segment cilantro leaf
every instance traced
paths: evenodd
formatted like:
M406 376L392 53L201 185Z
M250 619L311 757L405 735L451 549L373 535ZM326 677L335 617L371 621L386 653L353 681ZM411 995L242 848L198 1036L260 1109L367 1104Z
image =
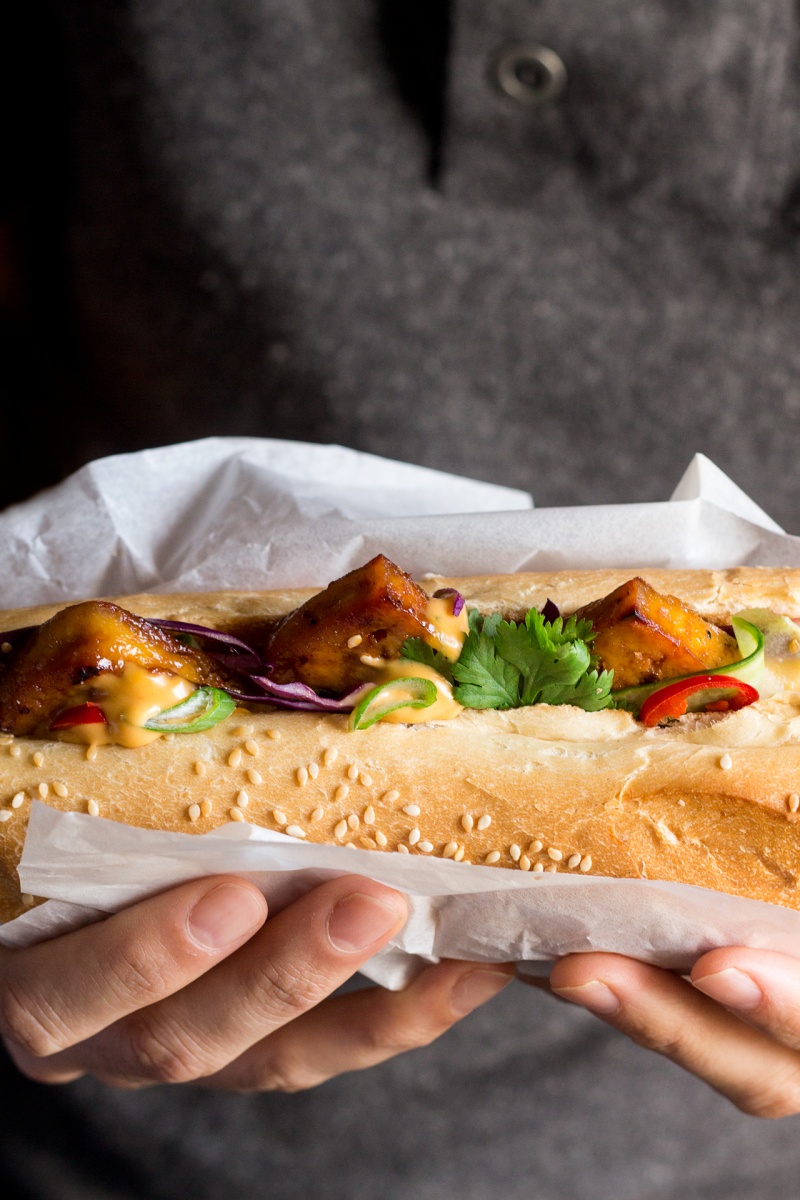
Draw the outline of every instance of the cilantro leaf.
M460 658L452 667L452 673L457 683L454 694L459 702L466 707L477 708L510 708L519 706L520 673L514 665L499 657L494 639L484 632L471 632L465 640Z
M402 657L426 664L438 672L453 685L455 698L465 707L479 709L508 709L543 703L552 705L571 704L591 712L615 705L611 693L613 671L599 671L590 647L595 635L590 621L559 617L550 623L534 608L519 622L504 620L498 612L484 618L475 608L468 611L470 631L465 639L459 659L455 664L420 639L407 639L401 648Z
M524 623L501 622L498 627L496 639L499 654L507 661L512 662L520 672L523 683L519 704L524 705L539 703L563 703L561 692L574 686L591 665L590 653L584 641L566 641L559 617L552 625L534 611L535 618L529 613Z
M498 613L484 619L470 610L470 633L465 641L459 661L451 666L455 698L466 707L507 709L537 704L572 704L592 712L614 704L610 692L614 672L599 672L591 650L594 634L591 622L571 617L565 622L560 616L550 623L535 609L531 609L522 622L506 621Z
M476 608L469 608L468 613L469 631L472 632L479 633L483 630L484 619L481 613Z
M494 613L483 619L482 632L490 638L495 638L498 627L502 620L501 614Z
M548 640L556 645L560 645L581 641L589 645L595 636L591 621L587 619L579 619L573 614L565 623L562 617L558 617L552 622L548 622L538 610L532 609L526 614L525 623L528 628L535 628L541 631L546 629Z
M401 657L427 665L436 671L451 683L453 682L452 665L451 661L444 655L419 638L407 638L403 643L400 650Z
M560 703L569 703L588 711L596 711L615 706L613 698L610 693L613 680L613 670L600 672L593 670L584 675L576 685L571 697Z

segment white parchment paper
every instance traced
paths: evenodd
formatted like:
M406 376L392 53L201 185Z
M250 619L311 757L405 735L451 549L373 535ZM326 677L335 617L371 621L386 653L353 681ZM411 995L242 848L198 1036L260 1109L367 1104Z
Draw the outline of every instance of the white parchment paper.
M669 502L534 510L527 494L357 453L343 448L251 439L210 439L93 462L60 486L0 514L0 604L5 607L128 592L300 586L324 583L382 550L414 573L462 574L600 566L723 567L746 564L800 566L800 538L790 537L705 457L695 456ZM184 880L229 871L253 879L276 910L321 880L343 873L365 874L408 893L412 917L395 942L367 965L366 973L386 986L400 987L426 962L448 957L533 963L592 948L615 951L681 970L710 948L731 943L771 948L800 956L800 913L685 885L482 869L453 861L305 844L271 831L235 823L205 835L145 831L79 813L61 814L35 802L19 872L23 891L50 899L0 929L0 942L20 947L77 927Z

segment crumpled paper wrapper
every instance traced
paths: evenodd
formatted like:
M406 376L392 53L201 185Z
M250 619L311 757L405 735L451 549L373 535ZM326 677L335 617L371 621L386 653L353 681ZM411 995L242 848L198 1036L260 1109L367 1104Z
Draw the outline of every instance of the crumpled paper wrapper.
M210 439L91 463L58 487L0 514L0 602L4 607L132 592L305 586L326 582L383 551L413 573L470 574L593 567L727 567L739 565L800 565L800 539L788 535L704 456L695 456L669 502L535 510L524 493L329 446L250 439ZM179 882L215 873L237 873L257 883L275 912L316 884L335 875L362 874L408 893L412 916L399 936L363 972L388 987L401 988L425 963L448 957L486 961L518 961L531 969L573 951L610 950L682 971L709 948L732 944L775 949L800 957L800 913L687 885L558 874L534 875L412 855L404 856L302 843L278 833L236 822L204 836L141 830L82 814L60 814L35 801L20 868L22 890L49 900L0 929L0 943L25 946L95 920Z

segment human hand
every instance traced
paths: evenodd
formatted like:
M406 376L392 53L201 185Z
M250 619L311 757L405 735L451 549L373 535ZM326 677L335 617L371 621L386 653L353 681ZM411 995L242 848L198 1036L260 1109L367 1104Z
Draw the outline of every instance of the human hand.
M617 955L596 953L570 955L552 969L549 988L558 996L587 1008L646 1048L657 1051L704 1080L747 1114L764 1117L777 1117L800 1113L800 961L777 952L730 947L709 952L695 963L689 982L673 973Z
M511 981L513 967L446 961L427 969L401 993L372 988L333 998L329 995L396 934L408 916L403 895L362 877L345 877L326 882L267 921L267 903L255 887L238 877L197 880L145 901L100 923L28 949L0 951L0 1031L15 1062L26 1075L41 1082L62 1084L88 1073L111 1085L127 1087L192 1081L227 1090L297 1090L310 1087L342 1072L366 1067L431 1041Z

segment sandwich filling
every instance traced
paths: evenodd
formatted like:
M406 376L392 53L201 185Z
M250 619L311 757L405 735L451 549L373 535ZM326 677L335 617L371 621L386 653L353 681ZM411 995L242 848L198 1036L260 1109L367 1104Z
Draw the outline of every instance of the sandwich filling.
M0 729L11 734L138 747L169 733L196 733L225 719L239 705L349 714L350 729L363 731L378 722L413 723L456 719L465 709L500 710L565 705L591 713L622 708L647 728L689 721L688 713L729 713L777 693L800 690L800 627L789 616L753 608L730 616L730 624L713 624L677 598L661 594L638 576L566 617L550 602L514 621L498 613L483 616L450 587L430 595L385 556L380 555L340 578L279 621L248 626L246 643L233 632L138 617L115 604L97 600L67 607L40 626L5 632L0 667Z

